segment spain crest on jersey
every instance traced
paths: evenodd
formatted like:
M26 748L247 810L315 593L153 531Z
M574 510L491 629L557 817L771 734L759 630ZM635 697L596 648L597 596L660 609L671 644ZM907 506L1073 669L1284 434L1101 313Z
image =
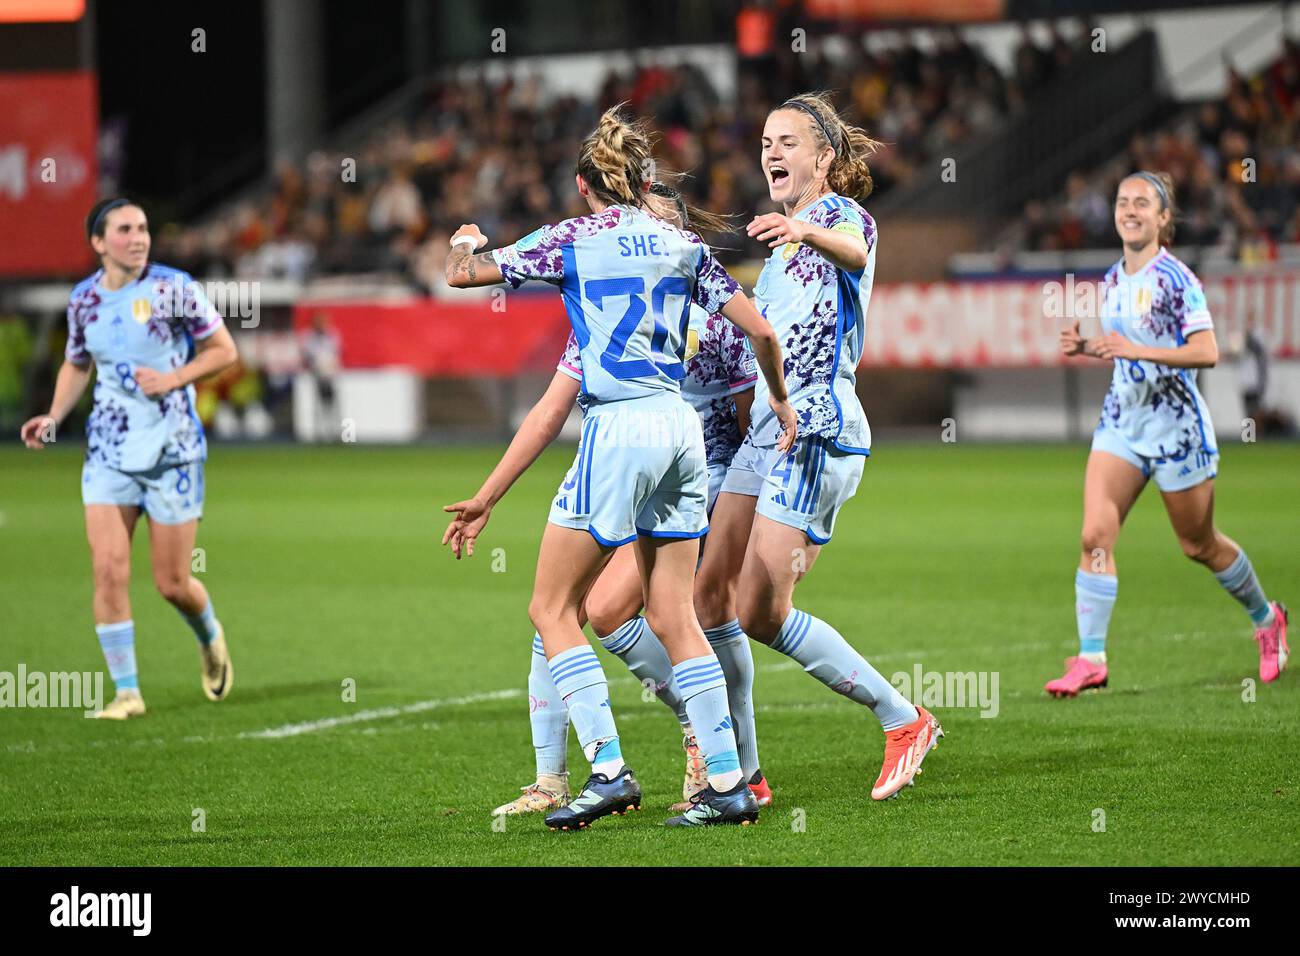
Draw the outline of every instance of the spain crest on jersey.
M798 252L801 247L802 243L786 243L783 248L782 253L783 259L787 261L791 260Z
M1144 316L1150 313L1152 306L1153 295L1151 287L1146 284L1142 284L1137 288L1135 296L1134 305L1135 315L1139 317Z
M143 298L138 298L132 301L131 311L132 317L138 324L146 324L152 318L152 305L149 299Z
M687 333L686 346L683 359L684 362L690 362L699 352L699 332L695 329L688 329Z

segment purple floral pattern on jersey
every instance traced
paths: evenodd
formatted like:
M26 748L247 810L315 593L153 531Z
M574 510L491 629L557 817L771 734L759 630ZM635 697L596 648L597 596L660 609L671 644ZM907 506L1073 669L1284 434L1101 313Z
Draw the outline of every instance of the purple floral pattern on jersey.
M164 416L170 421L175 423L169 434L163 453L163 461L187 462L202 457L202 435L198 421L193 412L188 393L186 389L178 389L165 394L160 401Z
M93 407L86 426L87 441L86 460L112 466L117 464L119 450L129 431L129 414L125 407L111 399L101 397L101 385L96 383L93 392Z
M622 210L615 205L600 212L544 226L513 244L493 251L493 255L504 278L514 289L531 279L558 283L563 277L563 247L580 239L617 226L621 220Z
M67 311L68 327L68 337L65 356L68 361L76 365L86 365L92 360L86 346L86 326L98 319L98 309L101 299L96 290L96 286L92 283L84 290L75 294L71 300Z
M694 302L711 314L718 313L739 290L739 286L717 261L707 247L703 247L703 254L697 274L693 297ZM700 244L700 239L691 233L686 232L682 233Z
M712 315L705 322L699 336L698 352L686 362L687 377L683 384L683 394L699 413L703 430L708 464L729 464L742 442L733 394L753 385L756 380L756 363L743 334L731 322L721 315Z
M82 366L93 360L96 367L93 408L87 422L87 459L126 471L146 470L157 465L179 464L204 459L206 452L202 427L194 412L191 388L175 390L152 399L139 388L134 377L141 367L171 371L184 365L193 352L191 340L210 336L223 322L200 284L184 272L151 262L136 284L108 293L98 285L102 271L76 285L68 307L68 360Z
M776 248L764 269L780 268L786 279L814 292L811 315L797 318L787 329L782 345L787 388L798 416L800 434L838 437L841 426L841 413L834 396L837 332L841 318L838 311L841 271L807 244L800 244L791 253L788 246ZM807 223L829 229L847 223L861 228L868 249L876 242L876 228L872 217L855 203L835 206L820 202L807 216ZM775 432L761 438L775 441Z
M1111 383L1103 402L1097 431L1111 429L1123 437L1138 454L1156 459L1181 461L1194 451L1209 450L1210 426L1203 419L1194 377L1187 370L1142 360L1115 359ZM1144 283L1119 281L1122 260L1108 270L1103 280L1104 332L1117 331L1144 345L1173 349L1184 343L1187 334L1212 328L1198 279L1173 256L1163 253L1149 265ZM1200 298L1200 304L1192 305L1191 298ZM1149 302L1143 300L1149 288ZM1141 307L1147 311L1133 315Z

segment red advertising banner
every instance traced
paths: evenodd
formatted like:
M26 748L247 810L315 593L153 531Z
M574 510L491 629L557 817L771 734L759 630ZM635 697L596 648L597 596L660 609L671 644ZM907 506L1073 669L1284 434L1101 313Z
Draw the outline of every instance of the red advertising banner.
M909 368L979 368L1052 366L1065 363L1058 350L1058 331L1076 317L1085 335L1098 334L1098 282L1088 280L1053 282L1018 280L877 285L869 305L863 365ZM435 377L505 376L555 367L569 330L568 320L558 293L504 293L505 298L464 303L420 300L394 305L378 303L303 303L294 307L294 327L302 331L320 314L340 335L345 368L407 367ZM1274 358L1300 359L1300 271L1274 270L1204 278L1204 287L1221 349L1243 333L1248 322Z
M1070 279L1063 281L989 281L886 284L875 286L868 312L863 364L898 367L960 368L1045 366L1064 363L1058 351L1058 331L1077 317L1084 335L1099 335L1100 296L1099 281ZM1300 271L1274 270L1204 277L1203 284L1221 349L1230 338L1242 335L1248 322L1275 358L1300 358Z
M805 0L803 11L813 18L843 21L945 21L966 22L1002 20L1005 16L1005 0Z
M97 160L98 108L95 75L87 71L55 73L0 73L0 220L6 240L0 243L0 277L65 275L89 270L94 257L85 240L84 217L97 198Z
M526 371L553 370L560 357L569 332L569 321L558 293L502 293L502 298L456 303L425 299L402 303L305 302L293 306L294 331L303 332L320 316L339 337L341 346L340 360L344 368L404 367L429 376L461 377L507 376Z

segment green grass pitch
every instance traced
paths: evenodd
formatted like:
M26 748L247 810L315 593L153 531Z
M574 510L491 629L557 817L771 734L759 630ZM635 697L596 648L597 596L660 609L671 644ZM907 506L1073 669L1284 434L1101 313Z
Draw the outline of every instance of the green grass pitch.
M0 709L0 864L359 864L906 864L1294 864L1300 857L1300 771L1297 767L1300 671L1247 695L1242 680L1258 676L1249 620L1206 571L1183 559L1153 488L1138 502L1118 549L1122 583L1110 638L1111 688L1073 701L1048 700L1040 690L1074 648L1073 587L1085 446L1005 447L879 443L856 498L841 513L835 538L796 595L797 605L832 622L882 671L997 672L1000 692L996 718L969 707L937 710L948 733L912 789L882 805L867 796L882 759L882 736L870 714L826 690L775 652L754 646L761 760L777 797L758 827L668 832L659 826L680 790L682 761L674 719L602 651L626 753L646 789L643 813L600 821L589 833L554 834L531 816L494 831L488 811L533 778L525 682L532 631L525 615L541 527L572 449L549 452L498 508L473 560L457 564L440 545L441 505L473 493L499 449L214 448L207 470L207 517L199 530L207 583L231 644L237 677L231 697L217 705L202 698L193 636L151 587L145 526L137 531L132 596L146 717L123 724L84 720L79 710ZM11 446L0 451L0 671L103 670L91 618L91 585L78 491L80 450L70 447L34 454ZM1246 547L1270 595L1300 607L1300 458L1294 445L1226 445L1216 501L1220 527ZM569 763L580 780L587 769L573 741ZM355 680L356 702L342 700L344 680ZM293 725L302 732L269 737L262 732Z

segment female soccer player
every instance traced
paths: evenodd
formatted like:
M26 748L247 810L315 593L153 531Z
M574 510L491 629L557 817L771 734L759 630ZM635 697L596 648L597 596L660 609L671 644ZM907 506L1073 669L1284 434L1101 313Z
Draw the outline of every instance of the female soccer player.
M204 494L205 436L194 408L194 381L227 368L237 359L234 342L200 286L187 273L149 261L150 235L144 209L126 198L96 203L86 219L87 238L101 261L101 269L75 286L68 311L69 335L50 410L24 423L20 434L28 448L41 449L82 396L95 364L94 404L87 423L87 448L82 474L82 493L94 578L93 609L97 633L117 693L97 717L120 721L146 713L137 677L134 628L128 596L131 539L141 510L148 516L154 582L162 595L177 608L198 638L203 692L213 702L228 695L233 673L223 631L205 588L189 571Z
M780 335L791 398L799 416L799 439L792 449L779 444L777 423L764 409L767 392L761 381L756 388L754 421L726 476L712 519L711 540L700 569L695 596L697 614L706 634L723 629L744 633L793 658L826 686L871 709L886 732L885 759L871 796L883 800L910 783L942 730L932 715L908 702L828 623L792 606L794 586L808 573L831 535L838 510L856 491L870 447L870 430L855 391L855 369L862 353L865 314L872 287L877 240L874 222L858 203L873 188L866 160L878 145L862 130L845 124L824 96L802 93L770 112L763 132L761 161L771 197L785 212L756 216L747 227L748 234L773 248L755 287L756 302ZM727 580L712 561L740 549L746 553L738 580Z
M692 303L688 328L682 395L701 417L709 479L708 507L710 512L729 464L747 429L757 370L742 334L722 316L711 316ZM687 763L682 802L672 809L688 811L691 798L707 786L705 767L679 693L666 651L640 615L642 592L632 544L617 548L584 601L583 611L605 648L622 659L634 676L675 713L682 727ZM516 799L493 810L493 816L550 811L568 803L567 760L568 715L551 678L539 636L534 635L529 676L529 714L536 759L536 778ZM512 442L512 449L474 497L486 501L498 499L494 489L507 489L551 442L557 438L580 389L583 369L575 335L571 334L550 387L526 417ZM771 804L771 791L759 768L752 702L753 661L745 637L707 635L723 669L742 771L760 807ZM689 211L677 190L658 181L651 188L652 196L663 198L665 208L655 213L679 228L689 228ZM733 573L738 573L743 551L733 556ZM468 502L445 506L444 511L460 511ZM473 538L457 542L456 552L471 545ZM442 543L452 539L450 526Z
M602 668L578 625L582 602L614 548L635 540L647 622L663 643L707 768L709 784L690 811L669 821L677 826L754 821L759 810L742 776L730 720L723 671L696 622L691 599L699 537L707 531L707 476L699 417L679 396L689 305L693 300L711 314L720 311L748 335L771 391L773 413L789 431L782 441L794 441L795 415L786 399L776 335L696 236L674 228L645 210L652 150L645 130L621 120L617 108L607 111L580 149L575 184L593 214L540 229L511 246L472 256L487 240L472 223L456 231L447 264L448 284L459 287L539 279L559 284L581 354L583 397L588 406L577 457L552 507L539 556L530 616L542 640L550 671L594 772L571 804L546 816L552 829L575 829L640 805L640 788L622 758ZM489 502L472 500L459 510L450 533L454 539L482 521Z
M1213 493L1219 458L1209 413L1196 385L1196 368L1215 366L1218 353L1211 318L1201 284L1192 271L1164 248L1172 241L1176 213L1173 180L1168 174L1142 171L1121 181L1115 204L1115 224L1123 245L1123 258L1106 272L1101 338L1091 340L1080 337L1078 321L1061 333L1060 346L1065 355L1088 355L1114 361L1114 371L1086 466L1080 560L1075 578L1079 656L1067 658L1065 675L1046 684L1049 695L1074 697L1083 689L1107 686L1106 633L1117 594L1117 573L1113 552L1123 521L1153 474L1172 525L1186 556L1210 568L1219 582L1250 614L1259 648L1261 681L1272 682L1287 664L1287 608L1266 598L1245 552L1213 525Z

